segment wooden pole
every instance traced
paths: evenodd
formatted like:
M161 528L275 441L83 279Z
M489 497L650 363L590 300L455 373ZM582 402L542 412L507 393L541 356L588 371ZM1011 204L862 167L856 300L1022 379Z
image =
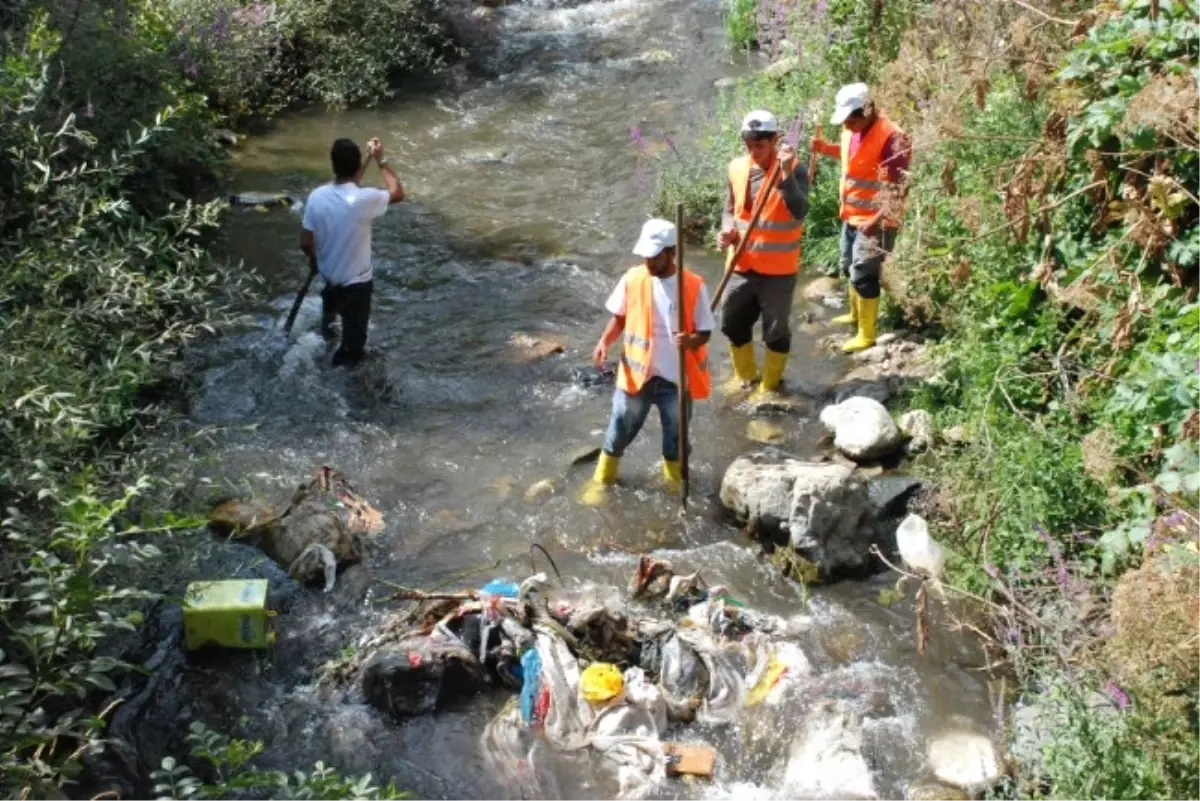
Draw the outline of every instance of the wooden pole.
M688 474L688 391L686 362L685 364L686 350L681 344L678 349L679 372L678 391L679 440L678 445L681 472L680 491L681 507L686 508L687 504L689 475ZM676 249L676 274L677 282L676 303L677 317L676 332L681 333L690 333L686 328L686 314L684 296L684 251L683 234L684 208L682 203L676 203L676 214L677 242Z
M751 235L757 225L769 194L781 172L780 165L777 160L766 178L767 191L761 192L747 229L743 234L723 275L712 298L710 306L712 311L716 311L726 287L737 265L749 242Z

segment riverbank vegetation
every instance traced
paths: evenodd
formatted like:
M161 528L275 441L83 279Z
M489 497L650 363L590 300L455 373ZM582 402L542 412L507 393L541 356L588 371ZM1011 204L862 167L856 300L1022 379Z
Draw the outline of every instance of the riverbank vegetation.
M951 581L985 601L994 625L982 635L997 672L1016 676L1018 712L1009 736L1010 777L996 792L1015 797L1196 798L1197 794L1198 555L1200 307L1197 303L1198 230L1197 3L1141 0L1106 3L744 2L733 0L727 28L735 46L762 48L777 66L724 90L721 109L699 151L663 157L659 200L683 199L711 233L720 208L725 161L738 150L737 120L753 106L774 109L804 151L815 126L827 119L837 85L868 80L882 108L912 135L914 157L905 227L884 275L889 325L920 330L936 342L939 376L914 390L904 402L933 412L939 431L954 431L918 468L935 488L924 509L951 556ZM836 166L821 164L807 228L804 262L810 272L836 265Z
M137 509L161 482L142 475L131 458L169 409L183 379L171 371L183 346L224 321L223 299L246 289L244 279L206 255L223 207L214 201L225 162L217 128L250 126L287 107L308 102L350 103L378 101L402 76L431 69L452 52L439 0L249 3L215 0L44 2L6 3L0 14L0 263L0 332L4 343L0 379L0 506L5 510L0 528L0 790L8 797L62 797L85 792L84 760L103 744L106 723L132 667L96 654L98 644L139 624L138 604L154 595L137 586L138 568L160 556L153 537L164 531L196 525L196 520L145 516ZM240 761L238 780L270 787L273 797L371 797L395 794L365 781L344 781L323 768L291 779L254 772ZM223 742L199 767L230 782L229 762L254 744ZM159 782L182 782L181 761L190 755L181 737L179 764ZM183 781L193 795L220 795L227 790Z

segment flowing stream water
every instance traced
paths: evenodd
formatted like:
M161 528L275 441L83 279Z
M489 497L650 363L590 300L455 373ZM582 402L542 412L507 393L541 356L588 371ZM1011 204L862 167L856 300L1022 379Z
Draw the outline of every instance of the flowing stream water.
M365 110L336 113L321 110L285 117L271 134L248 141L235 155L235 191L284 190L301 197L328 177L328 148L334 137L382 138L409 196L374 225L375 295L367 363L355 371L329 369L327 347L316 333L319 281L307 299L290 341L279 330L305 272L296 214L234 209L224 247L265 279L265 301L246 300L243 327L190 356L203 385L189 417L221 429L195 448L199 480L283 497L323 463L342 471L383 513L388 527L367 553L370 580L427 588L470 569L500 564L458 584L478 587L494 576L526 576L532 542L546 546L563 572L624 587L637 558L611 544L664 556L728 585L741 600L766 611L789 616L800 609L800 591L763 560L758 548L722 517L717 492L724 467L749 448L746 412L718 399L700 404L694 419L691 502L685 519L659 479L659 428L654 417L621 463L622 484L602 508L582 508L574 499L592 467L568 468L571 453L601 443L612 388L579 386L571 372L585 366L604 321L603 302L622 271L637 261L629 252L650 201L629 130L636 126L656 148L691 142L717 108L713 81L750 68L726 51L719 6L709 0L612 0L571 5L539 0L500 8L490 20L489 44L439 88ZM266 759L293 768L320 758L343 770L391 779L425 797L509 797L512 790L496 783L480 753L480 734L505 697L484 697L431 717L396 725L363 704L333 701L312 688L314 670L378 621L388 587L379 583L350 605L309 591L279 618L281 649L273 656L229 654L194 663L186 680L222 689L179 713L219 725L246 718L242 731L266 742ZM808 610L817 624L806 646L815 668L851 698L885 700L893 713L868 732L884 798L927 774L925 742L947 725L987 732L994 726L979 648L940 633L919 656L910 605L883 607L876 599L891 577L814 588ZM674 783L666 792L693 797L768 797L774 785L767 762L730 736L713 734L721 759L715 784ZM815 333L796 330L787 381L818 392L849 370L847 361L819 352ZM516 332L559 337L566 353L528 364L510 358L509 337ZM812 455L819 445L814 401L801 415L781 419L789 452ZM559 781L559 793L586 798L611 791L580 775ZM715 288L721 262L693 247L686 262ZM716 381L729 375L725 341L718 333L711 344ZM525 489L544 478L554 480L554 492L530 500ZM796 312L830 317L797 293Z

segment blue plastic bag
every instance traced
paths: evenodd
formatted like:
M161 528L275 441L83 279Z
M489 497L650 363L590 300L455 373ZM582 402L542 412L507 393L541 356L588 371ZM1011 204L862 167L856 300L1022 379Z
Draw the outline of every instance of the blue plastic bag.
M486 593L490 595L511 598L517 598L519 594L519 587L517 584L500 579L494 579L482 588L481 592Z
M523 682L520 694L520 708L522 718L527 725L532 724L535 704L540 689L541 681L541 661L537 648L529 648L521 657L521 665L523 676Z

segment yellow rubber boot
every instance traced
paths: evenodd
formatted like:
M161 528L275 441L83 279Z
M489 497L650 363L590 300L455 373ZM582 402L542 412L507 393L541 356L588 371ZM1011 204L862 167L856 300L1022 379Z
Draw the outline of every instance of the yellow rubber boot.
M831 320L831 324L846 325L852 325L856 324L858 320L860 299L852 284L848 287L848 297L849 311L847 314L836 317Z
M767 349L765 355L763 375L755 394L759 395L777 392L790 354L777 352Z
M613 456L605 452L601 452L593 477L586 486L580 498L581 503L588 506L595 506L603 503L606 496L606 490L608 486L616 482L620 457Z
M682 471L681 462L664 459L663 464L663 475L670 490L676 494L680 491L682 480Z
M842 351L848 353L864 350L874 345L876 341L876 325L880 298L876 297L872 299L859 298L859 316L857 335L842 346Z
M730 345L730 352L735 375L726 386L726 392L736 392L742 390L745 384L755 381L759 378L753 341L740 346Z

